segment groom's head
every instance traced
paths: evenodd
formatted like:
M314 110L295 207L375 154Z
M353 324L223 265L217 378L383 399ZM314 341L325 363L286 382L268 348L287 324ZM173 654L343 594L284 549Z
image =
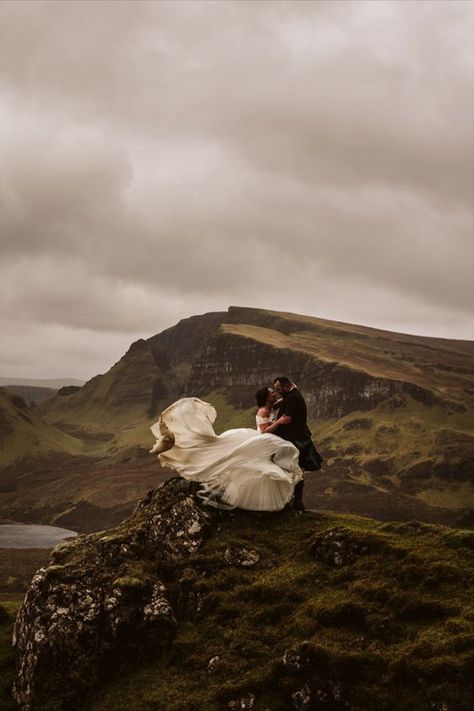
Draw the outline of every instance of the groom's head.
M279 395L283 395L287 393L292 388L292 384L289 378L285 376L279 376L274 379L274 385L275 389Z

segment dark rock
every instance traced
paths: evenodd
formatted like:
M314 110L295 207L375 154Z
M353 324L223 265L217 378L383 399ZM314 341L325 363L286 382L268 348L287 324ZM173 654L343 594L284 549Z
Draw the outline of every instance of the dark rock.
M340 683L336 680L330 680L316 685L312 690L312 695L315 701L314 708L321 709L327 709L333 711L343 711L346 709L351 709L352 705L348 695Z
M224 558L227 564L239 567L252 567L258 563L260 559L260 555L258 551L240 546L236 546L228 545L224 554Z
M246 695L235 700L229 702L228 706L231 711L251 711L255 706L255 695L251 693Z
M340 682L335 679L321 679L317 681L312 681L305 683L303 687L291 695L292 708L298 711L304 711L324 709L328 711L343 711L351 709L352 705L349 696Z
M207 672L209 675L213 675L217 670L221 664L221 660L220 656L216 655L209 660L207 667Z
M17 666L12 695L23 711L56 711L69 707L100 678L116 668L132 653L139 656L148 652L158 653L169 645L176 627L175 612L165 583L161 576L167 574L170 564L180 563L199 548L210 517L187 494L187 485L182 480L172 479L156 490L150 490L138 504L130 519L111 530L80 536L53 549L50 564L37 571L17 615L13 633L13 643L17 648Z
M284 667L290 672L295 673L299 673L306 670L310 665L313 658L311 645L303 643L285 651L282 659Z
M309 685L305 684L301 689L291 695L293 708L299 711L304 711L312 707L312 702L311 691Z
M384 547L384 541L379 538L365 534L361 534L345 527L336 527L315 536L310 543L310 553L319 561L334 567L339 567L350 564L356 561L360 556Z

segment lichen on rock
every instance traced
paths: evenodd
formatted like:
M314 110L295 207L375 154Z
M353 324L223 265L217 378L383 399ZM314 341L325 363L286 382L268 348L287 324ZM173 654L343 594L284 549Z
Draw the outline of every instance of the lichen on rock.
M225 562L229 565L237 567L253 567L260 561L260 553L254 549L250 549L246 547L238 545L230 545L225 549L224 558Z
M16 676L13 687L13 698L23 711L56 711L65 708L118 664L133 650L137 654L146 653L147 643L152 643L154 651L169 644L176 629L176 617L167 587L160 574L160 569L180 562L199 548L210 517L188 496L186 482L174 478L147 494L137 505L131 517L114 529L81 536L70 542L61 544L52 551L50 565L39 569L33 578L15 621L12 642L17 649Z
M384 544L383 540L379 537L375 538L368 535L363 536L347 527L335 527L315 536L311 542L310 547L311 554L319 561L334 567L339 567L353 563L361 556L382 548Z

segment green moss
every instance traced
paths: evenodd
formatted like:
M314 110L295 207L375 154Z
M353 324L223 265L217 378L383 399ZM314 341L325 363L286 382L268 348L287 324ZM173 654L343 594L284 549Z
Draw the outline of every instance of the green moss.
M464 548L474 550L474 531L462 530L453 530L446 533L443 538L443 542L448 546L454 548Z
M430 703L447 703L462 711L469 709L468 679L473 645L472 571L466 567L466 547L446 544L465 539L466 534L433 525L407 524L384 524L354 516L274 514L249 514L237 512L222 514L203 548L186 562L182 575L188 582L189 599L174 591L179 620L177 635L164 659L147 658L136 667L132 662L90 695L81 711L128 708L132 711L154 708L174 711L227 708L229 701L247 693L256 694L257 708L286 711L291 707L290 696L306 682L328 693L336 685L342 698L349 698L353 705L368 711L426 711ZM316 535L342 525L357 540L370 538L372 546L354 562L337 570L315 559L309 550ZM260 562L251 568L237 568L226 564L224 554L228 545L250 547L260 551ZM295 673L282 662L287 649L299 649L309 660L305 668ZM208 673L208 661L217 655L220 659L213 673Z
M432 486L417 493L418 498L431 506L436 506L453 509L460 509L469 507L474 508L474 485L470 482L466 481L460 482L446 482L434 479L428 482Z
M142 579L136 577L124 575L117 578L113 581L113 585L121 588L136 589L141 589L146 586L146 582Z

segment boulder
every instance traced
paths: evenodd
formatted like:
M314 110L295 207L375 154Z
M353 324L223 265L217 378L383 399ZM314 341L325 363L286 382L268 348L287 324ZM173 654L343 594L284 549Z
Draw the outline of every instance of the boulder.
M325 531L316 535L312 540L310 544L310 553L317 560L333 567L340 567L354 563L360 556L388 549L389 547L385 540L380 536L360 532L344 526L338 526Z
M170 564L174 567L199 548L210 517L187 495L187 484L181 479L172 479L155 490L150 490L138 504L131 517L116 528L81 536L57 546L52 551L50 563L36 572L18 613L13 631L13 643L17 648L17 667L12 694L21 711L57 711L68 708L102 677L115 670L132 653L137 656L166 649L173 637L176 627L176 614L164 579L169 572Z
M258 551L241 546L235 545L229 545L226 549L224 556L225 562L229 565L239 567L253 567L259 562L260 558Z

